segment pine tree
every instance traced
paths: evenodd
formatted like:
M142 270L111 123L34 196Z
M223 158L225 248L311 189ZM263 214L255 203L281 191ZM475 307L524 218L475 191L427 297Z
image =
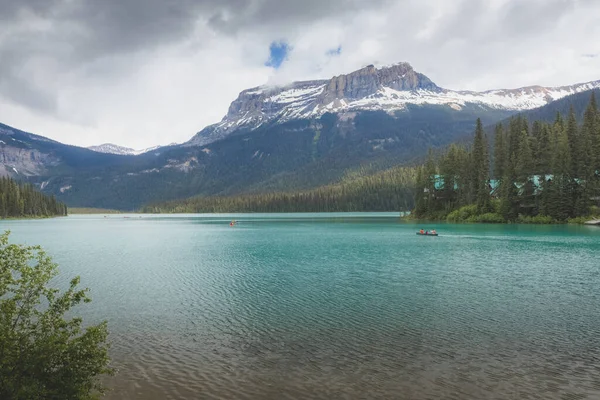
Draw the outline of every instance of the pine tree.
M542 124L540 136L537 142L536 167L535 173L543 175L548 174L550 171L552 156L551 131L550 127L546 124Z
M474 184L473 184L477 207L479 213L485 213L491 211L491 206L489 190L489 160L488 145L482 125L481 120L477 119L472 153L473 155L473 172Z
M522 131L520 135L518 148L518 152L515 158L515 172L520 183L525 183L533 173L534 167L533 154L531 148L530 139L526 131Z
M497 180L501 180L505 172L507 160L507 154L504 136L504 130L502 124L498 124L495 129L494 142L494 176Z
M13 217L45 216L66 215L67 210L65 205L59 202L53 197L44 195L33 188L33 186L26 184L20 184L7 177L0 177L0 218Z

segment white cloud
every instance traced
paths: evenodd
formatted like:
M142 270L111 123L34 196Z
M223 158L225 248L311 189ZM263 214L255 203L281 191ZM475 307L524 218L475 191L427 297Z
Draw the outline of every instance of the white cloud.
M313 9L307 10L285 1L269 8L269 0L254 0L254 7L242 7L232 0L230 9L217 10L219 2L207 3L192 14L192 24L154 21L137 29L129 27L121 33L89 33L84 17L55 22L53 13L20 11L20 17L8 24L0 24L0 57L11 62L0 68L0 122L71 144L89 145L107 142L138 148L187 140L206 125L219 121L239 92L249 87L307 79L326 78L348 72L371 63L384 64L407 61L442 87L477 90L517 87L536 84L552 86L600 79L600 57L589 57L600 52L600 30L596 16L600 14L600 4L587 0L500 0L485 2L470 0L451 2L444 0L379 1L363 7L364 2L341 0L315 11L320 2L315 1ZM294 48L278 71L265 66L271 42L284 39ZM171 28L162 36L152 29ZM330 49L342 48L341 54L330 55ZM0 0L0 15L9 8ZM269 9L273 16L260 17ZM124 43L115 43L122 35ZM184 11L177 18L187 18ZM144 36L139 30L151 32Z

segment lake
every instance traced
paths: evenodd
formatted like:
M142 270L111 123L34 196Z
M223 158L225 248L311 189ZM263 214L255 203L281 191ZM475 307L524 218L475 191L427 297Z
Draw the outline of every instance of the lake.
M89 323L108 319L112 345L111 356L120 373L106 382L114 389L107 399L298 399L368 398L373 399L600 399L600 228L583 226L458 225L447 224L423 225L425 229L437 228L440 237L422 237L414 234L421 226L399 222L398 214L115 215L76 216L42 220L0 221L0 228L12 230L11 242L42 245L60 266L59 286L78 274L94 300L79 310ZM232 228L228 224L233 218L240 222Z

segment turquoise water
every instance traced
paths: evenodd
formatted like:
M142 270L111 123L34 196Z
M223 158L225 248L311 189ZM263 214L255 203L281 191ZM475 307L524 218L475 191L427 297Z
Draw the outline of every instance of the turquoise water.
M90 322L108 319L111 332L112 355L119 374L107 382L113 389L108 399L239 398L243 399L330 398L472 399L600 399L600 230L596 227L503 225L425 225L425 229L437 228L440 237L421 237L414 234L422 226L400 223L396 214L256 214L252 215L102 216L76 216L48 220L0 221L1 228L12 230L12 241L44 246L60 266L59 286L78 273L95 300L81 310ZM240 223L232 229L227 223L234 218Z

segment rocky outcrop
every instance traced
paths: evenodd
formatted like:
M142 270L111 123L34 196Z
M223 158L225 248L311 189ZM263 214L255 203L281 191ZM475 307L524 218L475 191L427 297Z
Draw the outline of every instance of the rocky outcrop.
M42 175L45 170L50 166L54 166L60 164L60 159L50 154L40 152L36 149L30 149L12 146L4 144L0 144L0 176L13 176L17 175L32 176Z
M281 86L267 86L257 87L242 91L239 95L237 99L232 102L224 119L235 116L251 114L259 112L277 111L277 109L281 107L274 104L278 104L270 99L277 99L277 96L286 91L292 91L303 90L312 87L320 87L328 81L322 80L320 81L311 81L295 82L289 85Z
M318 100L319 105L326 105L337 100L351 101L367 97L376 93L384 87L400 91L411 91L421 89L435 91L442 90L424 75L416 72L409 63L399 63L391 66L378 69L372 65L363 68L349 74L337 76L333 78L327 83L323 92Z

